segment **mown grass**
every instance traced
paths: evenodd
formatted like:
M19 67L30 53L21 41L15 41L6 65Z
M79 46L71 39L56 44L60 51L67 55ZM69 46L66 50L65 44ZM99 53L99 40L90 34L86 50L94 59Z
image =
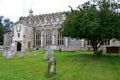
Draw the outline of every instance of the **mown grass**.
M94 57L92 54L92 52L60 52L56 51L54 52L57 63L56 68L56 75L50 78L47 77L48 61L46 61L43 59L46 51L42 51L38 50L39 51L32 51L31 57L29 57L27 56L27 52L24 53L24 58L20 59L18 57L18 53L16 53L16 54L12 59L8 60L6 58L2 57L2 53L0 51L0 80L120 80L120 57L116 57L115 55L109 56L105 55L100 57ZM36 52L38 53L38 56L36 56L32 55Z

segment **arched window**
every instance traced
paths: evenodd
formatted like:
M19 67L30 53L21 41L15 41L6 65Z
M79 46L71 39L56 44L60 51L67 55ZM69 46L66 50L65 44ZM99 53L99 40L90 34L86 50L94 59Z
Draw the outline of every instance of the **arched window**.
M52 23L56 23L57 21L56 17L53 17L52 19Z
M101 45L107 45L105 46L110 45L110 40L108 39L103 39L103 42L105 42Z
M49 16L47 19L47 24L51 23L51 18Z
M45 19L43 18L41 18L41 24L45 24Z
M87 45L91 45L91 44L90 40L87 40Z
M64 41L62 36L59 34L58 35L58 43L56 44L60 45L64 45Z
M46 46L53 44L52 43L52 33L50 32L46 32Z
M36 32L36 46L40 46L41 44L41 32Z
M18 33L18 39L20 37L20 33Z

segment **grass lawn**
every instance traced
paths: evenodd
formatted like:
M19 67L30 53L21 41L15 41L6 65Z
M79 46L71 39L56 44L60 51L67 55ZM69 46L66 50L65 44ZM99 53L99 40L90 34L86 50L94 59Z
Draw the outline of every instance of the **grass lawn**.
M27 52L24 53L24 58L20 59L18 57L18 52L12 59L8 60L3 57L2 58L2 54L0 51L0 80L120 80L120 56L118 57L117 57L114 55L110 56L106 56L106 55L100 57L96 57L92 56L92 52L60 52L56 51L54 52L57 63L56 66L56 71L57 73L52 78L48 78L47 75L48 61L46 61L43 59L46 51L42 51L38 50L39 51L32 51L32 53L37 52L38 54L38 56L33 56L33 53L31 57L29 57L27 56Z

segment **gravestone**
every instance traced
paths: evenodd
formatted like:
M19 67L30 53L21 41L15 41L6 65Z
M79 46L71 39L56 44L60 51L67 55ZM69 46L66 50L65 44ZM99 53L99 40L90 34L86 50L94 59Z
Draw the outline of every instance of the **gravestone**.
M31 58L31 52L29 50L27 54L29 58L30 56Z
M34 54L35 57L38 56L38 55L35 51Z
M11 54L11 51L9 50L6 56L6 59L10 59L14 56Z
M15 47L12 47L10 48L12 55L15 55L16 51L15 52Z
M45 55L44 58L46 60L50 59L53 55L54 54L53 49L48 49L48 50Z
M23 51L20 51L19 54L19 58L23 58Z
M48 77L51 77L56 74L56 59L53 57L51 57L48 63Z
M15 55L16 51L15 53L15 48L13 47L7 47L9 48L5 48L3 51L3 56L7 58L5 59L9 59L11 58Z
M9 49L9 47L4 47L2 53L3 56L6 57Z

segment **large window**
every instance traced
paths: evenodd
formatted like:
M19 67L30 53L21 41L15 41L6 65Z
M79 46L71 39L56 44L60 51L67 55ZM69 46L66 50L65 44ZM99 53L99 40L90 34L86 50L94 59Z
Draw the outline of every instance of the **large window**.
M52 43L52 33L50 32L46 32L46 46L53 44Z
M45 19L43 18L41 18L41 24L45 24Z
M62 36L59 34L58 35L58 43L56 44L60 45L64 45L64 41Z
M90 40L87 40L87 45L91 45L91 44Z
M41 44L41 32L36 32L36 46L40 46Z
M110 45L110 40L106 39L104 39L103 42L104 42L103 45Z
M51 23L51 18L49 16L47 19L47 24Z
M57 20L54 16L52 19L53 24L54 23L58 22L57 21Z
M102 45L110 45L110 40L106 39L103 39L103 41ZM91 45L91 43L89 39L87 42L87 45Z

